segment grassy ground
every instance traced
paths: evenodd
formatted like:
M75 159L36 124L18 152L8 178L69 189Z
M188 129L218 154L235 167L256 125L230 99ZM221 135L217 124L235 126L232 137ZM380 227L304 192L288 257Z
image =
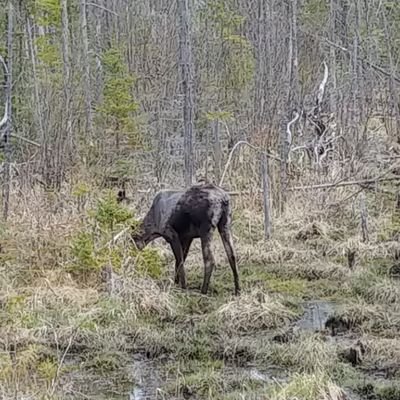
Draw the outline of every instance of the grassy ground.
M112 236L133 221L128 213L107 196L81 183L56 196L39 192L31 193L14 206L9 224L1 230L0 297L0 398L9 398L128 398L128 393L135 393L136 398L185 399L268 399L341 400L350 394L363 399L392 400L400 398L400 307L400 287L394 261L400 225L388 199L369 197L369 243L361 243L357 213L351 205L329 209L325 203L311 204L294 199L296 205L274 221L274 238L267 242L262 240L261 208L243 212L244 199L235 199L234 231L243 293L240 298L233 297L233 281L219 238L215 237L215 250L218 266L212 278L210 294L206 297L199 293L203 272L199 245L193 245L187 264L189 290L185 292L175 287L171 281L173 270L172 256L163 243L157 243L139 254L124 239L112 244ZM329 309L326 318L317 312L305 325L303 313L317 300ZM351 270L348 266L347 253L356 253L356 264Z

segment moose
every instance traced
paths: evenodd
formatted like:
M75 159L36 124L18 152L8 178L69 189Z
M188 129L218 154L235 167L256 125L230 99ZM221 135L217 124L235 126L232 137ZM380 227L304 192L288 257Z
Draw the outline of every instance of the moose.
M211 249L211 241L216 227L222 240L234 278L235 295L240 295L239 277L231 231L231 214L230 197L223 189L213 184L204 183L192 186L185 191L165 190L157 193L148 212L137 228L132 231L131 236L137 248L141 250L152 241L160 237L164 238L170 245L175 258L175 285L180 283L181 289L186 289L186 281L184 265L193 239L200 237L204 264L204 278L201 290L201 294L207 294L210 280L215 265L215 261ZM125 196L125 191L119 191L118 196L118 201L122 201Z

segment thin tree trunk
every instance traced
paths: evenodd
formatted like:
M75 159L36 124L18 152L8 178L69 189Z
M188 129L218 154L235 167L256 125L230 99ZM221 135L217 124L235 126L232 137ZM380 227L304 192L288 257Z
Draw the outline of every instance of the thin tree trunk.
M256 111L254 114L253 130L257 130L261 128L263 113L264 99L263 82L265 78L265 60L266 56L264 50L265 44L265 19L264 0L258 0L258 10L257 33L257 41L256 64L255 85L254 108Z
M264 227L265 239L267 240L271 238L272 228L271 214L270 203L270 194L269 179L268 164L268 160L265 152L261 152L261 169L262 173L263 191L263 195L264 217Z
M330 58L329 67L332 79L332 84L330 92L330 110L334 115L336 119L337 112L337 92L336 69L336 49L332 46L330 46ZM335 0L330 0L330 37L332 42L336 41L335 40L336 14L335 6L336 6Z
M389 62L390 71L389 86L390 98L391 102L390 107L392 109L390 114L394 113L395 118L394 127L397 143L400 143L400 102L397 88L397 84L393 78L396 70L396 66L393 57L393 47L390 40L391 36L391 32L389 31L388 22L386 16L382 10L382 16L384 28L385 38L386 45Z
M194 115L193 104L192 59L191 36L190 32L191 28L189 0L179 0L180 30L180 62L183 100L184 140L184 174L185 186L189 187L192 183L193 175L194 156L193 151L193 124Z
M7 44L7 68L8 66L6 85L6 101L7 103L6 108L8 115L4 137L5 154L4 173L3 196L3 216L4 220L7 220L9 212L9 206L11 179L10 175L12 152L10 140L12 129L12 84L13 52L13 24L14 12L12 2L12 0L9 0L8 5L8 21Z
M61 0L62 34L62 43L63 65L64 78L63 82L64 100L64 117L65 124L64 128L60 130L60 135L56 139L57 154L55 155L56 159L55 183L57 188L60 188L65 166L65 146L68 142L68 153L71 154L73 147L74 140L72 136L72 127L71 112L70 108L71 104L71 60L69 40L70 36L68 16L68 9L67 0Z
M89 48L87 26L86 4L86 0L80 0L80 20L82 40L82 56L83 78L84 92L85 98L86 120L86 127L85 127L91 141L93 131L93 120L92 109L91 86L90 68L89 53Z
M292 75L291 78L292 98L291 102L292 102L291 106L298 107L299 97L299 86L298 63L298 50L297 29L298 31L297 24L297 0L292 0L291 4L292 11L291 9L292 14L291 29L292 33L291 37L292 45L292 63L293 63L291 71Z
M368 213L366 204L366 200L364 192L361 192L360 197L360 216L361 222L362 240L363 242L367 242L369 241L368 222Z
M219 121L215 120L213 125L214 139L213 137L214 145L214 158L215 178L218 183L219 182L221 177L222 154L221 144L220 140Z
M26 21L27 27L27 32L29 51L31 60L32 68L32 73L34 92L34 100L35 108L34 112L36 129L38 129L40 137L39 142L42 146L44 150L45 146L45 135L42 120L42 114L40 98L38 82L36 56L35 52L34 41L32 37L32 27L31 22L28 16ZM46 156L44 154L44 159Z
M295 32L296 26L295 6L288 4L287 7L287 11L291 17L290 19L289 32L289 39L287 63L286 84L284 87L284 100L280 128L281 163L280 168L280 209L283 213L287 199L288 175L288 168L289 140L287 132L287 123L289 120L290 111L293 107L294 93L293 86L294 80L293 80L295 69L295 57L297 60L297 54L294 53L297 51L296 36Z

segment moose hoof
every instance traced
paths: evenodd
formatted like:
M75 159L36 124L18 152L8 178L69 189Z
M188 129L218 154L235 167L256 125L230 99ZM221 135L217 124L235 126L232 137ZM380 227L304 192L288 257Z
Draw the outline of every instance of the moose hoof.
M238 288L236 289L235 290L235 296L240 296L241 292L241 290L242 289Z
M185 279L181 280L183 279L180 280L180 285L181 289L186 290L187 288L187 284Z

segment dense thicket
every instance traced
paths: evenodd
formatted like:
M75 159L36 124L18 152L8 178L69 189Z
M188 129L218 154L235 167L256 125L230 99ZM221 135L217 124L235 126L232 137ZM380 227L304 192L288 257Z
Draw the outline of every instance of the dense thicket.
M77 167L84 167L104 177L129 175L150 182L183 184L183 174L189 160L194 162L194 180L203 177L218 180L229 150L240 139L277 155L284 161L290 160L293 166L273 170L281 184L292 178L295 171L302 174L306 165L320 165L329 161L355 166L354 161L366 160L371 154L371 129L378 128L375 135L386 134L385 142L390 148L400 141L399 65L400 57L400 5L397 1L303 0L178 0L92 0L3 0L1 6L1 40L0 53L8 63L7 48L8 15L13 17L12 48L12 124L11 147L12 171L30 182L35 178L47 185L59 187ZM295 111L302 115L291 127L291 137L286 137L287 126ZM193 149L183 139L192 126ZM184 151L191 151L185 162ZM5 105L5 92L0 103Z

